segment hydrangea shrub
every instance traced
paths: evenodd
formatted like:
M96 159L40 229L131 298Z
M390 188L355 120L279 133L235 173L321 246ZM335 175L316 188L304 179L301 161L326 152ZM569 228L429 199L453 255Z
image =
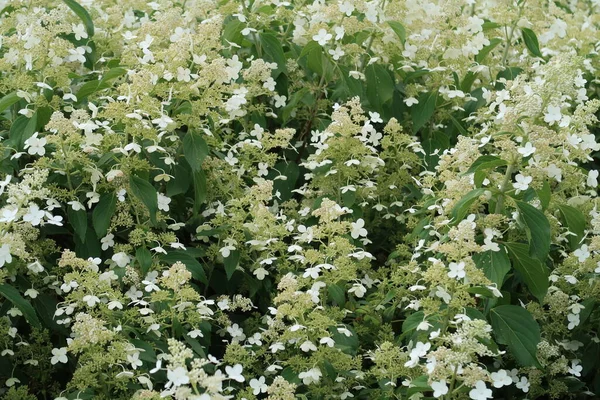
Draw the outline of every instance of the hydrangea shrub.
M3 400L148 399L391 399L592 398L600 393L600 279L600 222L597 151L600 4L595 1L444 1L126 0L0 0L0 396Z

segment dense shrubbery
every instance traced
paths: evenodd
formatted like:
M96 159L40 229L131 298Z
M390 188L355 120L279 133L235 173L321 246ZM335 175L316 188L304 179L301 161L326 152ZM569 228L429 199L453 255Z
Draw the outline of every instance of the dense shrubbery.
M0 398L5 399L337 399L458 399L587 397L600 392L599 358L600 238L596 128L600 4L594 1L353 1L228 1L0 0L0 295Z

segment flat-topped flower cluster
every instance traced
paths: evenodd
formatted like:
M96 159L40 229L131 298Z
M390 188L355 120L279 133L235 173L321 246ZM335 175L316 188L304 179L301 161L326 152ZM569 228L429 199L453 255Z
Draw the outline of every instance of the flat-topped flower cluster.
M592 1L549 2L500 0L435 1L129 0L0 0L0 400L171 399L183 400L392 399L592 398L600 394L600 216L598 144L600 3Z

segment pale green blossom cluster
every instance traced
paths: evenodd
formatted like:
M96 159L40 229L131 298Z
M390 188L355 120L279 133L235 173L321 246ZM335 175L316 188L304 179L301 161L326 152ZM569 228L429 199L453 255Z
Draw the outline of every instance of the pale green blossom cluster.
M600 395L600 210L598 153L600 6L599 1L479 0L288 0L77 0L0 0L0 400L164 399L191 400L392 399L593 398Z

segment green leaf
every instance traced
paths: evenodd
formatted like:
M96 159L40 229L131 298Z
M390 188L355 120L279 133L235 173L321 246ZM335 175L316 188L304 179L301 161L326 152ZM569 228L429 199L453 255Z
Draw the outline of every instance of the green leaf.
M23 315L31 325L37 328L41 328L40 322L34 308L26 299L22 297L18 290L12 286L7 284L2 284L0 287L0 294L3 296L22 312Z
M67 210L67 215L70 223L73 227L76 234L78 235L82 242L85 241L86 234L87 228L87 211L83 210L74 211L70 206Z
M239 250L236 249L231 251L229 256L225 258L224 259L224 263L227 276L227 279L230 280L238 265L239 264L240 254Z
M329 295L329 298L338 305L338 306L343 307L346 301L345 298L345 292L343 288L339 285L335 284L331 284L327 286L327 290Z
M193 171L199 171L201 167L203 161L209 153L208 147L206 143L201 135L195 132L190 130L186 135L183 140L183 150L186 160L189 164Z
M85 8L80 5L77 1L73 0L63 0L66 4L82 21L90 38L94 35L94 25L92 20L89 14Z
M531 29L525 28L521 28L522 32L523 39L527 48L533 55L538 57L543 58L542 52L540 52L538 39L535 33Z
M520 214L527 228L526 230L530 246L530 255L534 256L544 263L550 250L551 238L551 230L549 222L544 213L527 203L520 201L515 201Z
M482 48L479 52L475 57L475 61L480 64L482 63L482 62L490 52L502 42L502 39L498 38L494 38L489 41L490 44Z
M570 249L573 250L580 247L580 243L584 235L586 224L586 219L582 212L575 208L567 205L558 205L564 223L567 227L569 231L576 235L568 235L569 245Z
M411 114L413 125L413 132L415 133L428 122L433 115L435 109L437 98L437 92L436 91L432 92L427 92L420 95L418 99L419 103L412 106L411 109Z
M158 211L158 194L156 188L147 181L134 175L130 176L130 188L132 193L145 204L149 211L151 221L154 225L156 222L156 214Z
M394 83L389 74L386 68L378 64L368 65L365 71L366 83L366 94L370 104L374 110L380 110L381 106L392 100L394 89Z
M470 167L465 174L466 175L477 172L478 171L497 167L498 166L502 166L507 165L506 161L496 156L488 155L483 155L478 158Z
M415 329L416 329L419 324L425 320L425 315L423 311L419 311L410 315L403 321L402 328L402 333L406 333Z
M482 253L474 254L472 258L478 268L482 269L486 277L491 281L497 284L499 290L502 286L506 275L510 270L511 266L509 257L502 245L498 246L502 249L496 252L489 250Z
M503 305L493 308L490 312L491 324L494 332L499 342L507 345L512 355L523 366L532 366L541 368L536 355L537 351L537 346L540 341L540 328L538 324L527 310L519 306L509 305Z
M532 294L541 302L542 302L547 292L549 284L548 282L549 272L545 265L541 263L538 259L529 257L528 245L520 243L504 243L508 251L509 256L512 261L512 266L520 275Z
M463 220L463 219L469 210L474 201L484 194L487 189L483 188L479 188L473 190L468 193L456 203L451 213L452 220L452 224L456 224Z
M288 201L293 195L292 191L295 187L300 174L300 170L296 162L292 161L287 162L283 161L278 163L274 166L272 171L269 172L268 179L274 179L273 190L275 192L279 191L281 195L281 201ZM279 175L284 176L285 180L280 178L275 180Z
M551 194L551 188L549 182L546 180L543 185L541 189L536 191L536 193L540 201L542 208L544 212L550 204Z
M287 72L286 63L286 58L280 41L277 37L272 34L268 33L261 33L260 36L261 46L265 53L263 58L268 61L277 63L278 67L274 72L274 76L275 80L281 73Z
M166 195L170 197L187 192L190 186L190 172L188 168L184 168L180 163L174 167L172 172L173 178L168 181L166 187Z
M16 103L21 99L19 96L17 96L16 92L13 92L6 95L0 99L0 114L6 109Z
M140 270L143 276L147 274L149 270L152 265L152 256L149 250L145 247L139 247L136 251L135 257L140 266Z
M116 203L117 199L114 193L108 193L101 196L99 201L93 211L92 216L92 222L93 226L98 238L102 238L105 236L110 225L111 219L115 212L116 208Z
M159 259L163 262L167 263L172 264L178 261L182 262L192 274L193 278L205 284L208 284L207 276L202 265L196 259L189 250L173 250L168 252L168 254L161 254Z
M406 31L404 26L400 23L396 21L387 21L388 24L396 34L400 40L400 41L404 46L406 39Z
M193 210L194 214L198 213L201 205L206 201L207 189L206 177L203 170L200 170L193 173L194 193L194 201Z

